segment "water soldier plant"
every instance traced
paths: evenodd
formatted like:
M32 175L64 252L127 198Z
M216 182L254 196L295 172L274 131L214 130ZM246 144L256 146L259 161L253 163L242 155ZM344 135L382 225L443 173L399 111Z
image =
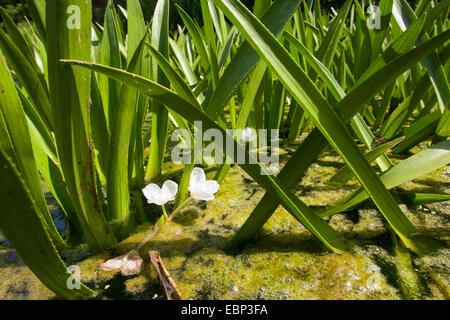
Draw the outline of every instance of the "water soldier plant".
M409 193L391 189L450 164L450 91L447 77L450 73L449 26L450 0L421 0L414 9L404 0L383 0L366 12L371 2L347 0L342 7L329 13L321 8L319 0L255 0L253 13L238 0L200 0L203 24L193 19L178 5L177 12L185 24L170 32L170 0L158 0L152 20L146 22L139 0L127 0L126 9L109 0L102 25L92 22L92 3L84 0L26 0L32 18L26 31L20 29L1 6L0 15L4 26L0 33L0 196L3 206L0 212L0 229L36 276L60 297L69 299L88 298L98 293L80 284L79 289L69 289L66 283L69 273L60 255L68 248L85 242L92 253L106 251L133 233L139 224L154 219L147 209L154 204L161 206L161 217L157 216L156 232L169 217L165 205L173 200L171 217L192 200L213 201L232 164L237 163L266 193L234 236L230 245L240 247L253 237L281 205L331 251L341 253L351 250L353 243L329 224L326 217L349 210L369 199L389 224L396 247L405 248L416 254L426 254L447 245L431 235L423 235L400 209L399 202L408 199L422 204L450 200L449 194ZM329 207L316 209L306 204L291 190L326 148L335 151L346 164L329 180L329 185L342 186L355 177L361 187ZM297 147L275 176L248 147L266 139L280 139ZM159 187L170 138L190 149L179 182L168 180ZM135 250L102 264L104 270L122 269L124 275L140 273L144 263ZM58 233L46 203L42 183L46 186L61 208L70 225L65 238ZM409 151L428 142L429 148L414 154ZM212 128L215 134L200 142L198 138ZM205 167L214 172L213 180L206 180ZM401 158L400 162L392 161L394 155ZM232 149L223 145L231 141Z

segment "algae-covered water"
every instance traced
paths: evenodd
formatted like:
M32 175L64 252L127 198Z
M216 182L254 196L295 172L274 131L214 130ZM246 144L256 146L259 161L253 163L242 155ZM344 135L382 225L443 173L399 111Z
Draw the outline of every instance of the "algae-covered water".
M254 239L244 247L238 250L229 246L230 239L244 222L264 193L262 189L236 165L230 170L214 200L210 202L191 202L172 220L159 229L159 233L138 251L145 262L145 269L139 276L123 277L119 270L110 272L100 271L98 264L136 248L152 231L153 224L149 222L139 227L136 233L108 252L91 256L84 246L62 253L67 265L80 266L82 279L89 287L102 290L99 299L164 299L164 294L156 273L148 258L148 250L157 250L185 299L448 299L450 284L450 250L444 248L432 254L421 257L411 254L411 260L400 260L395 253L393 243L381 216L370 201L343 214L337 214L330 219L329 224L355 242L352 252L340 255L331 253L306 229L280 207ZM0 299L56 299L55 295L43 286L22 262L17 254L0 235ZM359 186L355 179L340 188L332 188L325 183L344 164L332 151L324 153L293 191L309 206L322 206L332 204ZM401 204L402 210L420 231L446 241L450 240L450 201L417 207ZM430 192L448 194L450 184L449 167L444 167L426 176L401 186L401 189L414 192ZM168 163L162 180L169 178L179 181L182 167ZM151 216L160 212L158 207L148 206L147 213ZM282 160L294 150L294 146L283 149Z

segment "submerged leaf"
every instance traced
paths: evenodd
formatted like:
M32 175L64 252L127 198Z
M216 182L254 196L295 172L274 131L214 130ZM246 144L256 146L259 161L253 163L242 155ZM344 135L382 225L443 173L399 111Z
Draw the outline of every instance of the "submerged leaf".
M144 263L143 259L139 256L138 251L133 250L124 255L122 255L115 258L109 260L104 263L100 264L100 269L104 271L112 271L121 268L121 274L124 276L128 276L137 275L141 273L144 267Z
M128 276L137 275L141 273L144 267L144 262L143 260L135 250L131 250L123 259L124 264L121 270L121 274L124 276Z

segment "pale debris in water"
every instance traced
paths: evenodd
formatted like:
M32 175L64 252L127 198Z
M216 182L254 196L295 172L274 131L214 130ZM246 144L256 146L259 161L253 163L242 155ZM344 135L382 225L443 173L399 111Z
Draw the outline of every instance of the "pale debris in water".
M109 260L102 264L100 264L100 269L104 271L112 271L122 267L124 263L123 258L124 260L125 255L123 255Z
M126 255L123 260L124 260L124 265L122 268L121 273L123 276L127 276L136 275L141 273L144 267L144 262L143 260L135 250L133 250Z
M124 255L111 259L100 265L100 269L104 271L112 271L121 268L121 275L126 276L136 275L141 273L144 267L144 262L137 252L133 250L128 253Z

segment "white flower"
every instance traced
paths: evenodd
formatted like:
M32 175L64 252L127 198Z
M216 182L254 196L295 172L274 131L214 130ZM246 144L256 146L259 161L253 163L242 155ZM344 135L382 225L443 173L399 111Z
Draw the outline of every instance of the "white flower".
M174 200L176 195L178 191L178 184L170 180L166 180L163 185L161 189L157 184L149 184L142 190L144 195L147 199L148 203L153 203L161 206L165 204L170 201Z
M215 199L214 195L219 189L220 185L214 180L206 180L206 176L203 169L199 168L194 168L191 174L190 179L190 183L188 189L193 197L200 200L210 201Z
M246 128L242 130L242 134L240 140L246 142L250 142L255 140L257 136L256 135L256 134L252 128L246 127Z

